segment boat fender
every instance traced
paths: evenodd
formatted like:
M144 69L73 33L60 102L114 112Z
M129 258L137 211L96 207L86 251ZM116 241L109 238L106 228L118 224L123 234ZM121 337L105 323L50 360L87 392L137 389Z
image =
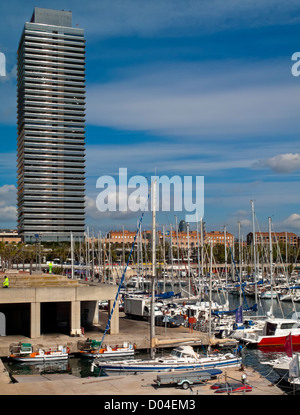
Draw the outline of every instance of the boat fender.
M68 355L70 352L70 348L68 347L66 348Z
M134 350L136 350L137 346L135 342L133 345Z

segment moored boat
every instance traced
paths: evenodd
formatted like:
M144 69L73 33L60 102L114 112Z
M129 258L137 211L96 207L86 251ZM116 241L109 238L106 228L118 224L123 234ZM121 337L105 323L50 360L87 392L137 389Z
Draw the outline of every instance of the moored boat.
M292 343L294 345L300 345L300 331L299 320L295 319L271 318L266 319L263 329L259 332L250 333L250 332L247 333L240 339L244 342L250 345L255 345L259 347L272 346L285 346L286 336L291 335Z
M50 349L45 349L39 348L35 353L32 346L30 343L21 343L17 345L11 345L11 353L9 357L11 360L19 362L31 362L29 363L38 362L36 363L43 362L48 362L53 361L64 360L68 359L70 350L68 347L60 346L56 349L48 348Z
M86 341L82 341L78 342L78 346L79 352L81 357L94 358L105 358L134 356L136 347L136 345L128 342L123 342L122 345L117 345L113 346L107 345L102 346L101 342L95 340L91 340L87 339Z
M278 357L278 358L267 361L262 361L260 362L261 364L270 366L280 377L286 380L288 380L289 374L289 367L292 360L292 357L285 355L281 356Z
M200 369L210 369L228 367L236 367L241 365L242 358L233 353L229 353L223 354L219 353L208 355L200 355L194 351L193 347L185 345L183 346L179 346L173 349L170 355L147 360L148 359L134 359L130 361L124 361L106 362L100 359L95 359L92 364L91 368L92 372L96 366L106 371L121 372L129 372L133 373L142 372L155 372L179 370Z

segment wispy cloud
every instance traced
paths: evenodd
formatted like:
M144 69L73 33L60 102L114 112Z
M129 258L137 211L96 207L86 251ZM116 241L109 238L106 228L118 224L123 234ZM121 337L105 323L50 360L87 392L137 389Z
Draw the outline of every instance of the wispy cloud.
M259 161L253 164L253 168L268 168L277 173L281 173L286 174L300 170L300 153L287 153L285 154L280 154L276 156Z
M195 138L217 136L227 140L229 136L239 138L244 135L282 133L292 130L298 121L297 95L288 73L284 80L281 66L277 80L270 68L273 62L261 62L259 67L255 65L245 67L245 61L223 63L222 73L217 73L215 63L211 62L204 67L186 64L164 67L160 65L155 70L141 67L137 75L137 68L132 69L132 73L123 79L101 84L91 84L87 86L87 122L92 125L105 126L127 130L146 131L167 136L186 136Z
M170 36L190 35L188 33L214 33L230 29L251 28L281 24L296 23L299 19L299 2L291 0L287 3L283 3L278 0L245 0L241 1L235 0L198 0L194 1L170 0L127 0L103 0L99 2L86 1L83 8L82 2L73 1L71 7L74 12L74 21L81 26L86 27L90 35L114 36L125 35L156 36L166 33ZM99 16L96 23L94 16ZM100 18L102 24L97 24Z

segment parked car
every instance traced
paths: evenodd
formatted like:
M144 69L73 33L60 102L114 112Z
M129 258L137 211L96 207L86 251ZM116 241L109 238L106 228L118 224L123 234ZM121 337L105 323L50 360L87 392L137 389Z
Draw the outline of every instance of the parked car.
M183 316L181 315L175 315L175 316L169 319L168 324L169 327L177 327L184 326L185 324L185 320Z
M168 316L162 315L158 315L156 316L155 317L155 325L158 326L163 326L167 325L167 327L170 319L170 317Z

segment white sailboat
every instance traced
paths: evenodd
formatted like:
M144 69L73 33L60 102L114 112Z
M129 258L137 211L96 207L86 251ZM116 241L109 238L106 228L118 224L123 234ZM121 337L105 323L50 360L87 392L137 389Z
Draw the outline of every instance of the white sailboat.
M150 359L135 359L128 361L116 361L112 362L96 360L92 363L91 370L92 372L96 366L108 372L128 372L132 373L157 372L196 369L200 370L230 367L237 367L241 365L241 358L232 353L208 355L201 355L195 352L192 346L185 345L174 348L169 355Z

